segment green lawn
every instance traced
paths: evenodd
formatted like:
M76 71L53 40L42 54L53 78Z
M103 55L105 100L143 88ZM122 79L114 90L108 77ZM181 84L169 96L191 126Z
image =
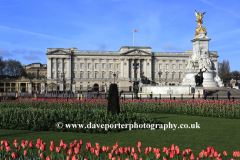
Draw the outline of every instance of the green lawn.
M19 139L19 145L21 140L28 140L33 141L34 145L35 145L38 138L41 138L47 145L45 153L50 155L49 147L50 141L54 141L57 146L62 138L68 145L76 139L79 141L81 138L83 141L83 146L84 150L87 142L91 142L93 147L98 142L102 147L103 145L112 147L118 140L119 146L126 147L128 146L137 148L136 143L140 141L142 142L142 153L146 149L144 148L148 146L160 148L162 153L162 148L165 147L170 148L172 144L179 146L181 153L185 149L189 148L193 150L194 156L196 158L201 150L205 150L209 146L213 147L217 151L222 154L225 149L228 154L228 160L234 151L240 150L239 146L239 136L240 134L239 119L234 119L214 118L206 117L192 116L169 114L146 114L154 118L158 119L162 122L167 124L170 122L174 124L194 124L197 122L200 124L200 129L175 129L177 130L169 129L165 130L161 129L155 130L143 130L139 129L137 130L125 131L117 133L103 134L92 134L64 132L39 131L13 130L0 129L0 140L6 140L10 141L11 148L13 148L12 144L15 139Z

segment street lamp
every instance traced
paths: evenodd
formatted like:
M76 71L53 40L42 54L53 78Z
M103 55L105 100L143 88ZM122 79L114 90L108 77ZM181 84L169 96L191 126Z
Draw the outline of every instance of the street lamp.
M158 72L159 78L159 86L160 84L163 80L161 78L162 72L160 71Z
M134 96L135 99L138 99L138 95L137 84L138 80L137 82L137 76L136 71L139 67L139 63L136 63L136 60L133 65L134 73L134 81L135 85Z
M114 75L114 82L115 84L115 79L116 75L114 71L113 77Z

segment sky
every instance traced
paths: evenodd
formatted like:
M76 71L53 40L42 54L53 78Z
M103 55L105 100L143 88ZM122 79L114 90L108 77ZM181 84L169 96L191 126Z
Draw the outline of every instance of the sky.
M39 62L43 64L47 64L46 48L66 48L75 47L79 50L100 51L118 51L123 46L133 46L133 29L138 30L134 35L134 46L140 46L151 47L153 52L185 52L185 50L192 50L193 46L191 41L195 36L195 28L198 26L196 21L195 9L201 13L205 12L203 20L203 27L207 27L207 35L211 40L209 43L209 51L217 51L219 56L218 61L228 60L229 62L231 71L240 70L239 66L240 50L240 0L234 0L223 1L215 0L170 0L172 1L161 0L65 0L0 0L0 55L4 60L11 59L15 59L26 65Z

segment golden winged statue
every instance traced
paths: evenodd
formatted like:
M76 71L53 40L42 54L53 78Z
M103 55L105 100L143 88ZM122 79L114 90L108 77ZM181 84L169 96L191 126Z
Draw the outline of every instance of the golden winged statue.
M204 31L205 34L207 34L206 29L208 28L204 27L203 29L202 25L203 23L202 18L204 18L204 15L206 12L198 14L200 13L195 10L195 14L197 18L196 21L198 22L198 26L200 27L196 27L196 31L195 35L198 36L201 31Z
M196 17L197 17L196 21L198 22L198 26L201 26L203 23L202 19L204 16L204 15L206 12L198 14L200 13L195 10Z

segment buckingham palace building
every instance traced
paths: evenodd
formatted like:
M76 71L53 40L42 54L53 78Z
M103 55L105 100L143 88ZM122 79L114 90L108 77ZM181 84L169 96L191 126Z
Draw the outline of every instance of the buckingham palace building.
M90 90L99 91L108 90L111 83L117 83L119 90L129 91L133 91L135 83L139 83L143 75L150 80L151 85L165 86L176 85L181 85L182 79L184 78L189 56L191 56L193 51L188 49L184 52L153 52L151 47L122 46L119 51L91 51L77 50L77 48L71 48L67 49L63 48L48 48L46 53L47 57L47 90L53 90L66 91L70 90L75 91L83 91ZM210 55L212 59L216 74L218 74L218 53L215 51L210 51ZM133 68L134 64L136 69Z

